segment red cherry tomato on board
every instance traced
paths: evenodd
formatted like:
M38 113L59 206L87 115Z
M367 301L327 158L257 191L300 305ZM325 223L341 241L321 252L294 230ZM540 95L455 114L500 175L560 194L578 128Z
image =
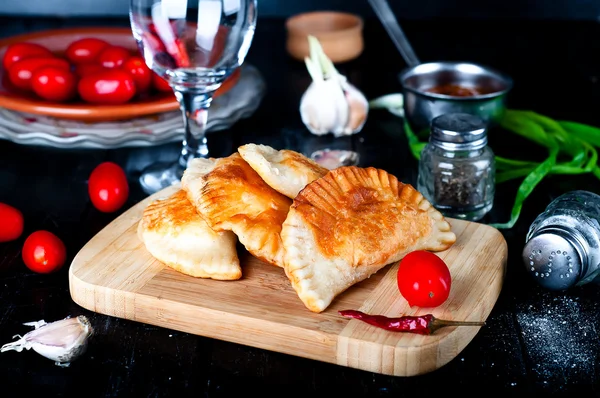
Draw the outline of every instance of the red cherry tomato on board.
M31 90L32 88L31 82L33 74L36 70L45 67L52 66L67 70L70 70L70 65L68 61L60 58L38 57L34 57L30 58L25 58L13 63L8 71L9 81L16 87L25 90Z
M132 99L136 93L135 84L132 76L128 73L124 71L116 69L110 69L82 77L78 83L77 90L81 98L87 102L99 104L120 104L125 103Z
M60 67L50 66L37 69L33 74L31 80L31 87L36 94L42 98L51 101L62 102L67 101L75 97L77 85L77 78L75 74L69 70L66 70Z
M6 242L15 240L21 236L24 226L24 218L22 212L16 208L7 204L0 202L0 242Z
M168 92L173 93L173 90L167 81L154 72L152 72L152 85L157 91L164 92Z
M55 272L62 268L65 263L66 257L66 248L61 239L51 232L43 230L38 230L29 235L25 241L22 250L22 258L26 266L31 270L38 273L46 274Z
M90 37L79 39L70 43L65 52L65 56L71 63L76 64L97 62L100 53L106 48L110 46L109 43L101 39Z
M129 187L126 175L122 168L118 164L111 162L103 162L96 167L90 175L88 182L88 191L90 199L95 208L102 212L109 213L117 211L124 205L128 198L129 192Z
M399 290L402 295L408 302L410 306L427 307L437 307L446 301L449 296L451 285L451 274L445 262L432 252L426 251L413 251L405 256L400 262L397 274L397 282Z
M3 57L3 66L5 70L9 69L11 65L19 60L26 58L37 57L53 57L54 55L49 49L41 45L35 43L23 42L18 43L14 43L8 46L5 53Z
M124 62L121 68L125 71L131 75L135 83L136 91L138 93L147 92L152 82L152 72L147 66L142 58L138 56L132 56Z
M101 51L97 59L97 63L107 68L118 68L122 66L125 62L128 59L133 55L127 48L120 46L115 45L111 45Z

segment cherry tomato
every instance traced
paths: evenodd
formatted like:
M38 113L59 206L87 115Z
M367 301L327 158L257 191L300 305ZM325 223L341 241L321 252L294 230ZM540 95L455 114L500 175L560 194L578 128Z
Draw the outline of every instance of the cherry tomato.
M75 67L75 74L80 77L86 76L94 73L108 70L109 69L101 65L93 63L80 63L82 64L77 64Z
M132 76L127 72L117 69L113 69L91 74L81 78L78 84L77 90L82 99L90 103L103 104L120 104L125 103L134 97L136 93L135 84Z
M77 78L75 74L69 70L54 66L40 68L35 71L31 79L31 86L34 92L39 96L44 99L51 101L63 102L74 98L77 92Z
M31 90L32 88L31 80L34 72L43 67L52 66L67 70L70 70L70 65L68 61L60 58L38 57L34 57L30 58L25 58L13 63L9 69L8 72L9 79L15 87L25 90Z
M69 44L65 52L67 59L74 64L98 62L97 60L101 52L111 44L101 39L90 37L76 40Z
M151 74L153 73L147 66L142 58L138 56L132 56L123 63L122 69L130 74L134 80L137 93L146 92L149 88L152 82L152 78Z
M14 207L0 202L0 242L6 242L14 240L20 237L23 231L24 225L24 220L22 212Z
M131 52L127 48L120 46L114 45L110 45L101 51L97 58L97 62L101 65L107 68L118 68L122 66L125 62L128 59L132 56Z
M19 60L26 58L37 57L53 57L54 55L49 49L41 45L35 43L23 42L15 43L8 46L5 53L3 57L3 66L5 70L9 69L11 65Z
M117 211L124 205L128 198L129 192L129 187L126 175L122 168L118 164L111 162L103 162L96 167L90 175L88 182L88 191L90 199L95 208L102 212L109 213Z
M25 241L22 250L22 258L26 266L31 270L38 273L46 274L55 272L62 268L65 263L66 257L66 248L61 239L51 232L43 230L38 230L29 235Z
M173 93L173 90L167 81L154 72L152 72L152 85L157 91L164 92L168 92Z
M443 260L433 253L428 251L413 251L405 256L400 262L397 274L397 282L400 293L408 302L410 306L429 307L437 307L446 301L449 296L451 285L451 275L449 269Z

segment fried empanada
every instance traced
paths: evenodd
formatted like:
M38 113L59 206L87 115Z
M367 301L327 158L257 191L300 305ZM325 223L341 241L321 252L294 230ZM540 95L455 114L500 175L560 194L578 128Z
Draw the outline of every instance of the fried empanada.
M367 278L388 264L398 261L410 251L419 250L441 251L447 249L457 240L448 221L422 195L410 185L399 182L396 177L380 169L348 166L333 170L323 177L307 185L294 200L281 232L282 240L285 248L284 269L293 287L306 307L313 312L321 312L327 308L336 296L358 282Z
M211 227L217 231L233 231L249 253L260 259L283 268L283 247L280 235L282 224L286 217L292 201L269 186L263 180L237 152L227 157L215 159L195 159L191 161L182 178L182 188L187 192L188 198Z
M242 157L262 178L267 184L277 191L292 199L309 183L326 174L329 170L323 167L311 159L300 153L292 150L285 149L277 150L269 146L256 144L246 144L238 148L238 151Z
M195 277L222 280L236 280L242 277L242 273L236 247L237 239L234 233L229 231L217 232L211 229L187 198L186 192L180 189L169 197L150 202L143 212L142 217L138 225L138 236L152 256L178 272Z

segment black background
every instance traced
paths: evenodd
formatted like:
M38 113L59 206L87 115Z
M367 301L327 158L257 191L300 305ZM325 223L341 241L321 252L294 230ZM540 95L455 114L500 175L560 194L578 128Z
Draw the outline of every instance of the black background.
M596 21L600 16L600 2L596 0L419 0L389 0L390 6L400 19L410 20L415 19L448 18L525 19L591 20ZM0 14L15 15L80 16L127 16L129 4L128 0L2 0L0 4ZM258 0L258 13L264 17L284 17L301 12L316 10L332 9L357 13L364 16L374 16L367 0Z
M97 330L87 354L64 370L32 351L0 353L0 396L17 397L29 393L53 396L94 397L213 397L271 393L289 396L337 396L392 397L462 394L480 396L496 392L518 396L600 396L600 287L591 284L564 292L546 292L527 277L520 256L525 234L536 215L556 196L575 188L600 192L598 180L591 175L549 177L542 182L524 204L523 212L515 228L502 231L510 247L506 282L485 326L459 355L439 370L413 378L391 377L313 361L92 313L76 305L70 298L67 279L68 267L53 275L37 275L26 269L19 255L26 234L40 228L56 232L67 244L69 262L89 239L121 213L103 214L93 208L87 195L87 179L94 166L107 159L118 163L126 170L132 191L123 211L145 197L137 182L138 173L153 160L174 159L179 151L178 143L149 148L94 150L47 148L0 141L0 201L19 207L27 219L24 237L0 246L0 343L10 342L14 334L24 332L23 322L58 319L85 313ZM556 119L568 119L600 126L600 35L595 2L437 2L397 2L397 6L407 11L403 25L421 60L467 60L487 64L511 75L516 82L508 101L511 108L533 110ZM266 78L267 93L255 115L224 131L209 134L209 144L215 156L227 156L239 145L250 142L300 149L307 134L298 115L299 99L309 82L304 65L291 59L285 52L284 18L262 17L247 61L257 67ZM377 20L368 17L365 26L365 52L357 59L338 67L370 99L401 90L396 75L406 66ZM415 183L416 163L409 153L400 119L384 111L372 111L363 131L355 137L362 165L384 168L406 182ZM128 25L121 1L114 18L63 16L86 7L101 10L110 2L77 2L80 7L64 0L45 16L0 16L0 37L46 29L79 26ZM515 157L544 156L544 150L496 129L490 135L490 144L498 154ZM519 181L498 188L494 209L483 222L506 222ZM262 2L260 8L273 4L272 13L295 12L318 2ZM11 3L12 10L45 11L47 4L32 0ZM366 6L342 1L330 3L345 8Z

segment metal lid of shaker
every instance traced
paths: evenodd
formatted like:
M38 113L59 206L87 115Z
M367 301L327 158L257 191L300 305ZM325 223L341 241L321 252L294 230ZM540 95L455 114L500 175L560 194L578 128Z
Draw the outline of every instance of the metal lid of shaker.
M522 256L526 269L534 278L539 285L550 290L564 290L575 285L586 272L587 268L587 255L577 231L567 231L562 228L544 228L534 235L526 244L523 249Z
M431 123L431 132L430 139L433 144L447 150L474 150L484 148L487 144L487 124L483 119L477 116L465 113L449 113L435 117Z

